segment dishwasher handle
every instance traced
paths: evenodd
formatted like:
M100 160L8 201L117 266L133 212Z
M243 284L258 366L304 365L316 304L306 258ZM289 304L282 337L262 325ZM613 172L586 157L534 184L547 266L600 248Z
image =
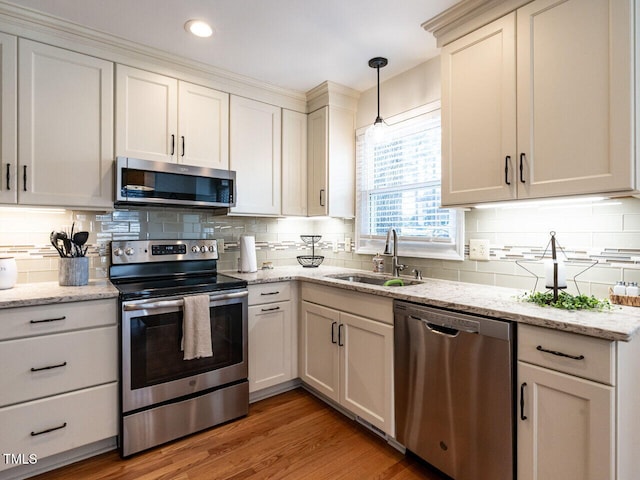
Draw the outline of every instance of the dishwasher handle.
M451 337L456 337L461 332L476 334L479 334L479 324L474 321L454 322L439 321L438 317L432 316L428 319L411 314L409 314L409 318L418 321L422 322L425 326L427 328L434 333Z
M422 320L425 327L430 331L438 335L441 335L447 337L454 338L459 335L460 331L455 329L439 325L434 324L424 320Z

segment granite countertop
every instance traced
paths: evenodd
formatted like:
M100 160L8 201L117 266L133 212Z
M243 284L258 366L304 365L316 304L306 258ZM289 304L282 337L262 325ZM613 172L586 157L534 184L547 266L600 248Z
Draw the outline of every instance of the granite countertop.
M385 287L339 280L327 276L343 273L377 275L369 272L338 267L322 266L311 269L298 266L290 267L277 267L271 270L260 270L254 273L223 272L228 275L245 280L250 284L257 284L288 280L299 280L351 290L452 309L459 311L561 330L611 340L629 341L640 332L640 308L614 305L611 310L597 311L569 311L548 307L544 307L517 300L526 291L508 288L425 278L420 284L400 287Z
M16 284L16 286L10 289L0 290L0 309L38 305L91 300L109 298L117 298L119 291L107 280L91 280L87 286L59 286L58 282L44 282L25 284Z
M331 278L331 275L344 274L377 275L366 271L338 267L324 266L317 268L303 268L299 266L289 266L249 273L240 273L233 271L219 272L233 277L245 280L250 284L257 284L293 280L303 281L398 299L475 314L561 330L616 341L631 341L640 331L640 308L614 305L611 310L599 311L568 311L522 302L518 298L526 291L508 288L425 278L420 284L400 287L386 287L352 282ZM36 305L82 301L106 298L117 298L118 290L107 280L93 280L87 286L69 287L59 286L57 282L47 282L27 284L18 284L12 289L0 290L0 309Z

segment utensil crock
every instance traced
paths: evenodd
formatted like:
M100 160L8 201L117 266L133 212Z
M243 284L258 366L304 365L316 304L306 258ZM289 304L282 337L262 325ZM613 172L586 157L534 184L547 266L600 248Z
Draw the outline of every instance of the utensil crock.
M0 257L0 290L5 289L9 289L14 287L17 280L17 268L16 261L14 257Z

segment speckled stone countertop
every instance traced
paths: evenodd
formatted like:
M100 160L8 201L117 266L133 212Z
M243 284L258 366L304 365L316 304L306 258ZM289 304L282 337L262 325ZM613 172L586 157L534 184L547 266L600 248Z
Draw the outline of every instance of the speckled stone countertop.
M433 279L425 279L421 284L399 287L384 287L335 279L327 276L344 273L375 275L364 271L335 267L304 268L299 266L291 266L259 271L255 273L221 272L234 277L246 280L250 284L256 284L290 280L299 280L367 293L436 306L474 314L509 320L612 340L631 341L640 331L640 308L615 306L611 310L599 311L569 311L548 307L543 307L517 300L526 291L507 288Z
M16 286L10 289L0 290L0 309L38 305L82 301L109 298L117 298L118 294L118 290L107 280L90 281L87 286L59 286L58 282L45 282L25 284L16 284Z

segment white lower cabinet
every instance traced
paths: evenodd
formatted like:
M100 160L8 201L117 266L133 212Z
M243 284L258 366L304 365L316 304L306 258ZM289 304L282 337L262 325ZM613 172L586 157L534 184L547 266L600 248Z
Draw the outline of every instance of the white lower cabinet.
M640 342L616 342L526 325L518 325L518 385L519 389L517 447L518 480L626 480L640 477L640 465L637 460L640 437L637 428L640 416L637 412L637 400L640 390L634 374L640 361Z
M300 378L310 387L391 436L395 434L393 408L393 321L391 300L327 287L302 284L300 358Z
M288 282L275 283L249 286L248 330L249 356L249 392L253 393L267 388L276 386L293 379L298 375L295 366L295 360L297 356L295 318L291 298L291 288Z
M0 453L14 455L0 462L0 471L11 469L10 478L29 476L29 468L39 466L21 463L23 459L37 458L39 464L45 457L66 452L115 437L118 432L118 373L117 306L115 298L71 303L0 309L0 364L2 368L2 388L0 394ZM52 465L60 465L66 461L60 457L60 462Z

